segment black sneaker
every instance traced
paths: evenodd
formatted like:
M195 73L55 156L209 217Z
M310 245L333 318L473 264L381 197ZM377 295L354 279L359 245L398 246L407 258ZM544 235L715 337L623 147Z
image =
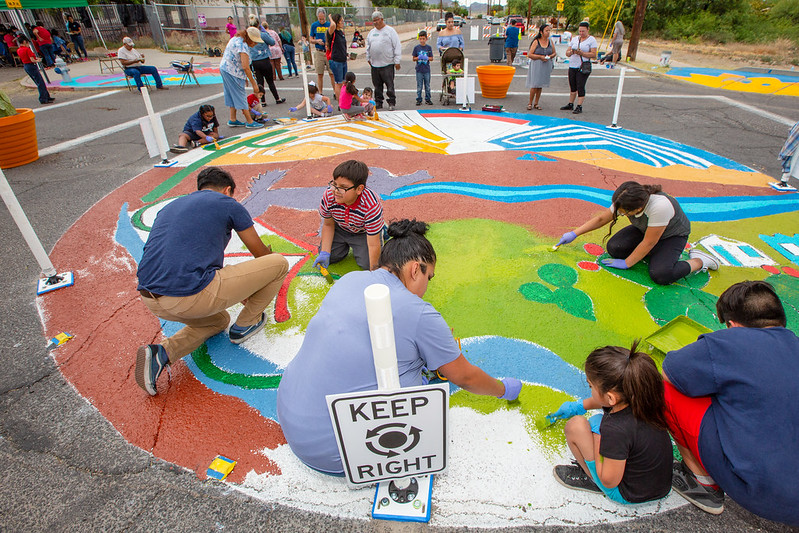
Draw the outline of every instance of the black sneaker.
M174 145L170 150L170 152L177 154L184 153L188 151L187 147L180 146L178 145Z
M286 100L285 98L281 98L277 100L276 99L276 104L281 104L285 102Z
M137 357L135 371L135 377L137 384L149 394L153 396L157 394L156 385L157 380L160 375L169 362L167 354L162 345L146 345L138 348Z
M553 474L557 481L564 486L571 489L579 490L596 493L602 493L601 489L594 482L583 470L579 465L558 465L553 468Z
M431 100L427 100L426 103L428 105L434 105L433 101Z
M674 462L673 467L672 488L679 494L689 502L706 512L716 515L723 512L724 492L720 489L714 489L700 484L696 479L694 475L683 462Z
M263 329L266 319L265 313L262 313L261 321L251 326L245 327L239 326L234 323L229 329L229 337L231 342L235 344L240 344Z
M573 114L581 114L583 110L581 105L577 105L573 111Z
M417 100L416 102L416 106L420 106L422 105L422 101L421 100Z
M573 103L569 103L566 105L561 107L560 110L573 110L574 108L574 107Z

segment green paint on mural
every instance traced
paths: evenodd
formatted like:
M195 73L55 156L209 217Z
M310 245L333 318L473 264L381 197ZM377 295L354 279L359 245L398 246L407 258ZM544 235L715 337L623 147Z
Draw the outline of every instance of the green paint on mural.
M767 276L766 281L772 285L782 301L786 315L787 323L787 328L799 334L799 279L785 274Z
M533 301L544 303L551 303L553 299L553 291L541 284L536 282L523 284L519 289L526 299Z
M276 234L263 234L260 238L265 245L270 246L273 252L283 254L307 254L308 252L305 248L300 247ZM246 246L242 245L241 250L247 250Z
M700 290L688 288L684 286L674 285L672 286L656 286L645 295L645 304L650 313L658 324L664 325L678 316L684 315L713 330L717 330L723 327L719 322L715 314L715 305L717 297Z
M145 224L142 219L144 212L158 205L158 204L172 200L174 198L168 198L158 202L145 206L141 208L134 213L131 218L131 222L134 227L143 231L149 232L151 229L151 227Z
M571 287L577 282L578 276L576 272L573 268L564 265L549 263L540 267L537 273L542 280L557 287Z
M204 342L199 348L192 352L191 357L202 373L210 379L219 382L240 387L244 389L274 389L278 387L281 379L281 375L252 375L230 372L224 370L216 366L211 359L207 349L207 345Z
M460 389L450 397L450 407L467 407L486 415L502 409L519 410L525 418L525 429L533 440L540 443L542 451L551 458L561 455L566 444L563 429L565 423L561 421L552 425L544 418L546 414L556 411L563 402L574 400L570 395L544 386L524 383L517 401L510 402L489 396L476 395Z

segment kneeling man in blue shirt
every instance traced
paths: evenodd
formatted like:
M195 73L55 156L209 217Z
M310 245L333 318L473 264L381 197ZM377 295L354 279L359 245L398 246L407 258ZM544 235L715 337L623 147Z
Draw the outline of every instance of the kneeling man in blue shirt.
M146 306L158 318L184 323L185 327L159 344L144 345L138 349L135 376L137 383L150 395L156 395L156 381L167 364L173 363L197 349L207 339L225 330L231 320L226 308L246 300L243 309L229 331L230 342L241 343L263 329L266 319L264 311L277 294L288 271L288 262L282 255L273 253L261 240L254 228L253 221L247 210L233 198L235 183L228 172L216 167L208 167L199 173L197 180L198 191L176 199L164 207L157 215L144 248L138 271L138 289ZM235 231L255 259L223 267L224 251L231 237L231 229Z

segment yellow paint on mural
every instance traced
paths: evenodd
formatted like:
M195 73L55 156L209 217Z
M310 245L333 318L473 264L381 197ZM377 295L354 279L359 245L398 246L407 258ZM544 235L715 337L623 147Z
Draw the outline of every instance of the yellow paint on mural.
M799 83L785 82L773 77L764 76L760 77L748 77L732 73L726 73L716 76L694 73L689 76L666 75L673 78L702 85L707 87L761 94L776 94L790 96L799 96Z
M539 152L552 157L595 165L602 168L641 175L660 179L715 183L731 185L765 186L774 179L761 173L755 172L746 172L713 166L706 168L695 168L678 164L659 168L626 159L605 150L581 150L573 151Z

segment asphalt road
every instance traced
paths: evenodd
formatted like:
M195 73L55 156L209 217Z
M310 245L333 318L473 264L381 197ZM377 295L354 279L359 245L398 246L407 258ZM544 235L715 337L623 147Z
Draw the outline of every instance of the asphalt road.
M0 315L0 473L5 481L0 489L0 531L89 530L270 531L449 531L418 525L344 520L261 503L219 484L198 481L194 475L127 444L106 420L65 382L48 353L34 299L34 287L40 271L6 209L0 209L2 260L0 277L3 311ZM35 163L6 171L6 176L46 250L51 249L66 229L103 196L150 167L155 161L148 158L138 125L119 127L144 115L142 98L125 90L109 94L91 91L53 93L59 106L40 108L34 91L9 83L23 75L21 69L0 69L0 81L17 107L36 107L39 148L45 155ZM777 154L799 112L796 98L755 95L714 90L629 70L619 124L633 130L654 134L734 159L771 176L779 176ZM724 514L714 518L688 505L650 518L595 528L604 531L788 531L792 529L753 516L729 500ZM169 142L174 142L186 118L201 101L216 105L221 119L226 116L220 86L194 87L154 93L154 107L163 113ZM589 81L584 114L568 117L603 124L611 123L618 71L596 69ZM414 42L404 43L405 62L397 78L399 93L398 109L414 108L415 79L410 54ZM559 115L568 93L565 70L555 70L552 86L543 94L541 115ZM272 116L282 116L301 99L300 80L278 81L278 89L289 102L267 108ZM508 110L522 112L527 102L523 71L514 79L509 97L501 102ZM466 41L471 65L487 63L488 45ZM371 85L366 65L361 60L351 66L359 76L358 86ZM441 81L435 73L432 84L436 103Z

